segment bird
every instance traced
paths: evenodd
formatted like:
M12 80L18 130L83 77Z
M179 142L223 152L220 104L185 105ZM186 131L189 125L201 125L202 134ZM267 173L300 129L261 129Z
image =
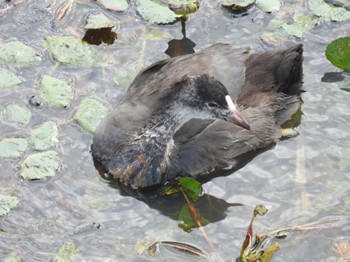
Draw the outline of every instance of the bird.
M121 102L100 122L93 135L92 154L94 161L103 166L104 172L107 176L135 189L140 189L162 184L180 177L198 178L216 171L231 168L235 165L235 159L245 153L263 148L280 139L282 135L282 127L302 105L303 48L301 44L278 51L269 51L254 53L248 48L237 48L229 44L215 44L196 53L170 58L153 63L138 74L127 90Z

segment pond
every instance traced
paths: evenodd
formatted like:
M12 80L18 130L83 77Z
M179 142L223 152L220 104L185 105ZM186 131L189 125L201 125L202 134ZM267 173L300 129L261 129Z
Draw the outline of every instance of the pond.
M16 138L15 148L8 155L1 153L0 195L16 197L12 209L0 218L0 261L160 261L197 260L196 256L164 248L154 257L141 249L156 241L176 241L198 247L209 255L209 261L233 261L238 257L255 205L262 204L269 210L267 214L256 218L253 225L254 233L268 234L285 229L286 236L271 240L280 244L280 249L274 255L271 261L333 261L350 258L350 135L348 131L350 118L350 75L333 66L325 57L325 48L336 38L347 36L350 32L350 20L338 21L323 14L316 15L311 5L319 1L305 0L285 1L273 12L264 12L260 6L252 6L246 14L236 15L224 9L218 0L203 0L197 12L191 14L186 24L187 43L197 51L219 42L230 43L238 47L250 47L254 52L280 49L300 43L304 45L304 89L301 122L297 129L299 136L280 141L273 147L260 154L240 169L231 174L214 178L203 184L205 195L199 200L200 212L207 222L201 229L195 226L184 227L179 214L185 203L182 194L159 198L116 185L100 177L91 157L92 132L103 114L118 104L130 83L139 70L156 61L167 58L168 41L183 39L181 24L153 25L141 16L135 1L128 1L126 11L118 12L103 8L104 1L48 1L20 0L0 2L0 46L18 41L35 50L33 64L11 64L0 58L0 69L17 77L18 83L9 88L0 88L0 141ZM69 36L76 40L84 37L86 20L89 14L99 12L117 22L117 37L113 44L92 45L81 54L81 61L69 62L70 52L66 62L58 63L47 39L54 36ZM49 177L32 180L30 172L25 176L25 168L39 164L28 161L28 157L43 152L51 152L44 170ZM54 86L65 86L58 90L67 90L51 99L45 96L42 84L45 74L65 82L55 82ZM288 33L286 23L293 24L293 19L303 15L309 17L308 23L300 25L296 36ZM43 145L40 134L35 139L32 132L49 121L45 135L49 142ZM0 211L10 208L4 200L0 200ZM59 38L52 38L52 45L58 44ZM93 63L86 60L92 55Z

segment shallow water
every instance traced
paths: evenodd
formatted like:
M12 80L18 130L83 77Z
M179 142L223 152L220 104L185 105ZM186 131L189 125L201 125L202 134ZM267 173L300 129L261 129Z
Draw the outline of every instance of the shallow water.
M18 167L25 157L35 150L29 148L22 158L1 159L0 193L14 195L20 197L20 205L1 220L0 228L6 231L0 233L0 259L11 257L25 261L44 261L53 260L61 246L67 242L73 242L79 251L75 256L75 261L141 261L145 260L166 261L189 260L184 255L163 252L155 259L146 254L138 255L134 249L138 241L171 240L190 243L205 250L215 262L221 257L226 261L237 258L255 205L262 202L270 211L263 217L258 217L254 224L255 230L266 233L284 228L306 224L325 219L332 221L320 224L320 228L289 233L287 237L279 240L282 248L273 256L273 261L330 261L339 257L331 248L341 240L349 240L350 233L349 204L344 204L345 199L350 196L350 136L348 131L350 118L350 93L339 89L350 86L350 75L343 73L344 79L335 83L331 78L328 82L320 81L325 73L340 71L327 61L324 55L325 48L333 39L350 34L350 22L323 23L306 33L303 39L284 35L288 43L267 44L259 37L265 32L275 32L266 25L275 16L254 9L246 16L235 18L223 10L215 0L205 0L196 14L192 15L186 25L187 37L195 43L197 51L216 42L230 42L238 46L249 46L254 50L271 50L298 43L304 43L304 76L303 113L298 137L278 142L274 148L261 154L232 175L215 178L204 184L206 194L210 195L220 209L212 212L220 214L203 228L218 252L212 250L198 228L188 233L180 229L171 207L178 205L176 200L171 199L153 200L142 195L136 196L103 180L94 167L90 153L92 136L71 120L80 101L92 94L99 96L113 106L117 104L127 87L119 77L120 70L135 75L139 69L167 56L164 52L167 48L167 42L173 39L182 39L180 24L161 26L150 26L139 18L132 7L123 14L104 11L93 2L85 1L77 2L74 9L61 25L55 25L53 21L57 8L64 2L38 1L19 1L17 7L2 12L8 3L0 2L0 40L4 42L19 40L39 50L45 56L41 65L14 70L24 81L14 92L0 93L0 106L15 103L29 108L33 115L28 127L22 128L0 119L0 139L15 135L25 137L32 128L48 120L59 122L59 144L55 149L60 153L61 167L58 175L43 181L26 181L20 177ZM83 37L83 21L87 14L95 10L99 10L120 21L119 37L112 46L100 45L112 58L105 67L82 69L61 65L57 67L43 47L43 38L48 35L76 35ZM72 105L63 110L54 109L47 105L37 108L29 107L28 100L33 95L38 96L38 81L41 75L52 71L74 82L74 99ZM146 38L149 32L157 36L152 39Z

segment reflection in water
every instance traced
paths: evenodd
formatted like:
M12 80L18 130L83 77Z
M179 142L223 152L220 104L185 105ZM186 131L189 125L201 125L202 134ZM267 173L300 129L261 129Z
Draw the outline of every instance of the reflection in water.
M186 200L182 192L176 192L172 194L164 194L165 188L168 186L176 186L178 181L171 181L165 186L155 186L143 189L134 189L127 185L125 185L117 180L111 179L104 174L104 170L102 165L95 161L94 163L96 168L104 179L108 180L111 187L119 190L120 194L124 196L131 196L147 204L149 207L157 210L164 215L174 220L181 221L178 226L187 232L188 232L197 227L199 227L190 214ZM192 203L196 210L196 211L200 218L201 225L203 226L225 219L228 208L234 206L242 206L242 203L229 203L222 199L217 198L208 194L204 194L196 202ZM236 165L230 169L217 171L200 177L198 179L202 184L216 177L229 175L241 168L251 161L256 156L274 147L274 143L262 149L249 152L236 158Z
M195 43L186 37L186 29L185 25L186 21L185 20L181 20L183 39L179 40L178 39L174 39L168 42L168 47L166 51L165 52L168 56L173 57L184 55L188 54L195 53L194 48L196 45Z
M330 83L343 81L345 77L343 76L343 72L328 72L324 73L324 74L321 79L322 82Z
M178 226L187 232L199 226L197 224L193 219L189 211L187 202L182 192L176 192L170 195L162 194L161 193L165 187L154 187L146 189L138 190L133 189L129 186L127 186L115 180L110 180L110 186L119 190L121 195L126 196L132 196L145 203L151 208L158 210L162 214L174 220L181 221ZM229 203L224 200L215 197L204 193L196 202L192 203L200 219L202 226L222 220L226 217L227 209L233 206L243 206L239 203Z
M117 38L117 34L111 30L113 29L111 28L102 28L98 29L88 29L85 34L82 40L92 45L99 45L103 43L110 45L112 45Z

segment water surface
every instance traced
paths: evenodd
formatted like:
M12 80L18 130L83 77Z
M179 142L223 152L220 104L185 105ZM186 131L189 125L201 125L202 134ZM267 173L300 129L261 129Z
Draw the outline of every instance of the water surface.
M0 106L15 103L31 110L33 116L28 126L23 128L0 119L0 138L12 136L27 136L31 129L48 120L59 122L59 143L56 148L61 158L60 172L54 177L41 181L26 181L20 177L18 167L25 157L35 151L29 148L22 158L1 159L0 192L20 197L20 205L1 220L0 228L5 229L0 234L0 259L11 257L25 261L46 261L53 260L60 247L67 242L73 242L80 252L74 256L76 261L168 261L184 259L181 255L163 254L155 259L146 254L139 256L135 250L136 244L143 240L174 240L193 244L208 252L214 262L221 256L226 262L237 257L255 204L263 203L270 211L263 217L258 217L254 225L256 231L267 232L314 222L324 219L336 219L331 222L320 224L324 228L290 233L285 239L280 239L281 248L274 257L272 261L330 261L338 257L331 247L342 240L349 241L350 231L349 204L345 205L345 200L349 201L350 141L349 129L350 113L350 93L340 89L350 87L350 78L347 74L339 81L332 78L321 81L326 73L340 71L327 61L324 55L325 48L333 39L350 34L350 22L324 22L307 32L303 39L281 34L286 40L271 45L260 39L265 32L276 32L266 26L276 14L267 14L257 9L251 10L248 15L236 18L223 10L215 0L205 0L196 14L192 15L186 25L187 37L196 44L196 51L218 42L232 43L238 47L249 46L255 51L272 50L299 43L304 44L304 88L301 125L297 128L300 134L297 138L280 141L274 148L263 153L232 175L215 178L204 184L205 192L224 205L221 216L204 228L218 253L211 249L199 229L194 229L189 233L182 230L172 210L165 207L176 205L173 199L153 202L143 196L135 197L103 180L94 167L90 153L92 135L86 132L76 123L71 121L81 100L93 94L115 106L122 97L127 87L123 74L135 75L140 69L158 60L166 58L167 43L173 39L182 39L181 25L151 26L140 19L133 7L121 14L103 10L92 1L75 2L75 8L61 26L53 22L58 8L64 2L40 1L24 1L11 9L0 13L0 41L5 42L20 40L43 53L43 61L40 65L13 70L25 81L15 91L0 93ZM101 11L120 22L117 41L111 46L103 45L99 47L108 53L111 61L101 68L74 68L63 65L57 66L42 45L46 35L72 35L84 37L84 19L88 13L97 10ZM52 73L74 82L74 99L72 105L62 110L54 109L46 104L38 108L31 107L28 102L32 95L38 96L38 81L42 74ZM2 1L0 7L2 11L9 3ZM307 11L307 6L304 2L301 7ZM150 39L149 34L157 36Z

